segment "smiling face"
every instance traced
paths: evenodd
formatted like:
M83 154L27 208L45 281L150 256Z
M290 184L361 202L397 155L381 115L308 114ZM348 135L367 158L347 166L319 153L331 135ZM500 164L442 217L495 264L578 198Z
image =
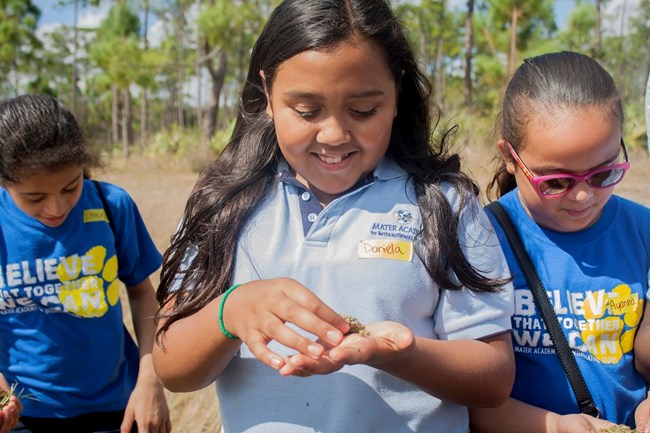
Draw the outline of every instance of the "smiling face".
M396 83L389 69L384 51L378 44L364 38L356 37L351 40L341 41L325 50L311 50L300 53L283 62L277 69L269 94L267 89L267 113L273 119L280 150L299 181L312 191L323 205L328 203L349 189L374 169L388 148L393 120L396 115L397 99Z
M563 173L582 174L593 169L610 165L622 160L621 135L621 122L611 120L605 108L594 106L577 111L569 109L541 120L542 116L532 120L527 126L525 146L516 151L535 176ZM504 142L500 141L499 146L506 160L506 169L516 177L520 199L528 214L539 224L547 228L562 232L574 232L588 228L598 220L605 205L613 193L614 186L595 190L584 181L580 182L564 195L556 197L541 197L521 169L510 156Z
M80 198L83 186L83 171L81 167L74 166L52 172L40 173L26 176L15 183L5 185L6 189L19 209L28 215L33 217L48 227L58 227L63 223Z

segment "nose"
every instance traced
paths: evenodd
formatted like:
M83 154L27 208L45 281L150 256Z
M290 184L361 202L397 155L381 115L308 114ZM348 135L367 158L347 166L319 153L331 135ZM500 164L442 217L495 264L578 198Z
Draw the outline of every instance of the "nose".
M578 182L572 189L568 194L576 201L582 202L586 201L592 197L594 192L593 188L584 180Z
M351 134L344 121L336 116L330 116L321 123L316 139L320 143L331 145L339 145L347 143L351 140Z
M63 215L66 210L66 203L63 197L59 195L53 195L48 197L46 201L43 209L46 214L53 217L57 217Z

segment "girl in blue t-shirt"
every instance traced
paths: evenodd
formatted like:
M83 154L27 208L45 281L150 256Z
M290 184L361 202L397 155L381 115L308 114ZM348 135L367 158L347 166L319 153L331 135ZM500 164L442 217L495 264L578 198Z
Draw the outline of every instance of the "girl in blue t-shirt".
M155 330L153 319L157 306L150 276L160 266L161 258L145 227L136 205L124 190L116 186L87 179L89 170L100 165L99 159L87 144L71 112L49 95L24 95L3 102L0 107L0 389L7 390L11 387L17 396L0 413L0 432L15 431L36 433L69 432L146 432L169 433L171 426L164 391L153 371L151 353ZM124 326L119 293L120 281L126 286L138 347Z
M190 392L216 381L224 432L468 432L467 406L490 406L501 403L509 393L514 373L509 332L512 305L503 256L485 213L478 204L476 184L461 172L458 155L447 154L448 132L441 143L431 143L430 86L417 64L401 25L385 0L285 0L274 10L253 49L234 132L227 148L202 174L187 204L183 220L165 256L158 296L163 305L159 315L159 343L154 349L155 369L168 389ZM344 315L352 315L366 326L352 334Z
M516 378L511 398L498 409L476 409L472 411L473 432L577 433L598 432L615 424L636 425L642 432L650 431L646 383L650 378L650 334L648 312L643 310L647 299L650 264L650 209L613 194L615 185L621 181L630 165L622 134L624 115L621 98L611 75L589 56L573 52L557 52L526 59L511 79L504 97L499 145L501 161L487 192L494 190L518 231L549 296L555 313L600 415L600 419L580 413L576 399L525 279L500 226L495 226L515 281L515 311L512 320L516 362Z

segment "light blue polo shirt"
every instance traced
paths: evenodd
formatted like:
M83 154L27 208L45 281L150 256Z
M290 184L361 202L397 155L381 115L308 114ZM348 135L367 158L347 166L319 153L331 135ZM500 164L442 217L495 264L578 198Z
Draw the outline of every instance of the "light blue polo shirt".
M432 281L416 252L419 247L415 237L421 228L421 218L412 183L407 173L391 159L381 160L373 175L322 209L313 195L289 174L286 161L278 165L278 181L244 226L238 243L233 283L244 283L252 280L289 277L301 282L338 313L356 316L361 322L396 321L410 327L416 335L439 340L476 339L509 330L512 310L511 287L499 294L476 293L468 290L442 290ZM306 378L284 377L254 358L249 349L243 345L216 383L225 432L387 432L468 432L467 408L440 400L399 379L379 370L363 365L347 366L333 374ZM507 275L506 264L488 218L476 200L464 214L459 231L460 241L470 262L489 276L500 277ZM443 184L442 189L454 208L460 198L452 187ZM290 354L285 348L272 341L269 346L279 354Z

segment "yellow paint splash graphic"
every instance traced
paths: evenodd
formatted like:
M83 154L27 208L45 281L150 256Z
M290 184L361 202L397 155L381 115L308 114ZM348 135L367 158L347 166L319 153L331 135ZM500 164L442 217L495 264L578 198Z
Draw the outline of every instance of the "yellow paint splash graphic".
M58 295L65 311L86 318L100 317L106 314L110 306L115 306L119 300L118 261L116 255L106 259L106 249L102 246L95 246L82 256L75 255L61 259L57 272L61 282L66 283ZM105 292L104 288L104 282L109 283Z
M613 364L619 362L623 355L633 350L633 344L636 331L642 315L642 305L637 294L633 294L630 287L626 285L618 285L608 293L603 290L588 293L583 306L585 318L589 324L581 332L583 340L588 351L595 357L605 364Z

